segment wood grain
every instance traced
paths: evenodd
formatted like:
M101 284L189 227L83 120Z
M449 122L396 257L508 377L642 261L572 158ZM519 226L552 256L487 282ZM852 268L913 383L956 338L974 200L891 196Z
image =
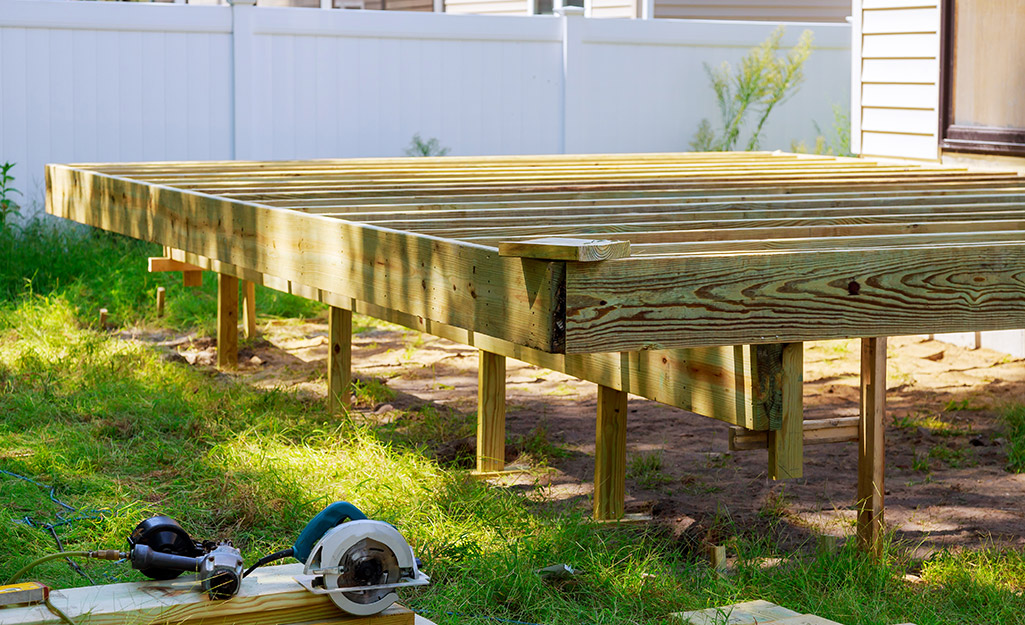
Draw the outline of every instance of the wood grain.
M224 274L218 274L217 325L217 367L221 369L233 369L237 367L238 355L238 321L239 281L236 277Z
M257 332L255 283L245 280L242 283L242 288L243 304L242 308L243 316L243 331L245 339L251 339L255 338Z
M883 536L885 453L884 437L886 412L885 407L886 381L886 337L861 339L861 397L860 401L861 419L858 460L857 505L858 510L857 525L857 535L860 548L877 556L881 556Z
M781 392L781 423L779 429L769 429L767 436L769 476L772 480L795 479L803 476L803 343L792 343L783 346L779 388Z
M506 430L505 422L506 402L506 389L505 385L506 361L505 357L485 350L479 350L476 469L480 472L492 472L501 471L505 466L505 452Z
M352 309L330 306L328 318L329 322L329 341L328 370L327 374L328 386L327 401L328 411L333 414L344 412L351 404L352 356Z
M503 256L585 262L594 262L629 256L630 245L629 241L620 241L596 239L585 239L554 237L498 243L499 254Z
M597 264L567 263L566 353L660 349L718 344L793 342L884 334L889 335L1025 328L1025 309L1019 304L1025 296L1025 244L1004 244L955 248L895 249L689 257L685 259L659 258L628 258Z
M92 625L278 625L303 622L340 623L355 625L413 625L414 614L398 605L368 619L346 615L326 596L309 593L292 578L303 572L301 563L260 568L243 581L239 594L228 601L214 601L198 590L193 575L174 580L114 584L52 591L52 602L78 623ZM3 609L3 625L58 625L63 621L43 606Z
M593 517L597 520L611 520L621 518L624 512L626 451L627 402L628 398L625 392L599 385L598 389L594 487L593 504Z

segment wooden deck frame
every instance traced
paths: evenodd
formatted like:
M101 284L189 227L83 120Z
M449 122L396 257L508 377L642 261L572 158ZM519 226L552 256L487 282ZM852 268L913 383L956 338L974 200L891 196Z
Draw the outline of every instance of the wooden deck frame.
M500 357L512 357L594 381L612 393L633 393L755 430L767 430L775 477L799 476L803 437L799 396L800 342L833 338L1025 328L1025 273L1025 179L1016 175L928 166L886 165L858 159L762 153L388 159L262 163L227 162L47 166L47 212L174 248L173 260L299 294L472 345ZM590 247L538 244L536 239L585 240Z

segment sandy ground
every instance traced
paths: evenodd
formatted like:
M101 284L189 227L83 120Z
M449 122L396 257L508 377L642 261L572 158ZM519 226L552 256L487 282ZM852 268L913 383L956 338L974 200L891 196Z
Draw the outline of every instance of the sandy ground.
M938 547L1025 543L1025 475L1008 474L999 414L1002 405L1025 401L1025 362L988 350L970 350L918 337L889 339L886 441L886 520L889 527L925 554ZM783 482L767 480L767 451L728 452L727 424L631 396L628 429L627 512L648 512L680 534L715 540L717 532L730 531L726 519L743 528L775 527L787 541L803 541L818 533L847 537L853 533L856 478L856 443L805 447L805 478ZM396 393L386 400L362 397L355 410L358 417L384 429L417 428L432 435L432 446L441 461L471 467L477 376L477 351L442 339L399 329L372 329L354 335L354 373L363 382L378 378ZM505 485L526 491L532 498L589 508L593 468L596 386L570 377L510 360L507 369L507 460L549 465L549 471L536 471ZM324 397L327 347L326 323L286 321L263 322L259 339L243 345L237 376L257 386L289 388ZM851 340L807 344L805 355L805 418L858 415L859 342ZM169 358L208 368L215 362L213 340L144 335L137 337L167 349ZM424 424L423 406L432 406L439 423Z

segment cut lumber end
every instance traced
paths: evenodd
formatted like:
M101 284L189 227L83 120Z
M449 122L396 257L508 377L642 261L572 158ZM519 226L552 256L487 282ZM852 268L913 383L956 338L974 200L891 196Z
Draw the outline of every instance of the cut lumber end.
M499 243L499 256L586 262L592 262L627 257L630 253L630 241L598 240L554 237L523 241L507 241Z
M203 271L202 267L167 257L148 257L148 272L171 272L175 271L192 272L199 272Z

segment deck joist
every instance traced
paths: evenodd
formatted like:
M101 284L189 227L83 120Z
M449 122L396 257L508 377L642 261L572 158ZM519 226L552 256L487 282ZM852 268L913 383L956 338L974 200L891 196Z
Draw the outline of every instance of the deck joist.
M114 164L47 167L49 212L395 312L470 331L543 352L569 355L1025 327L1025 181L1016 175L928 166L891 165L856 159L769 153L688 153L636 155L323 160L319 161ZM629 256L598 263L499 256L499 244L554 237L630 242Z

